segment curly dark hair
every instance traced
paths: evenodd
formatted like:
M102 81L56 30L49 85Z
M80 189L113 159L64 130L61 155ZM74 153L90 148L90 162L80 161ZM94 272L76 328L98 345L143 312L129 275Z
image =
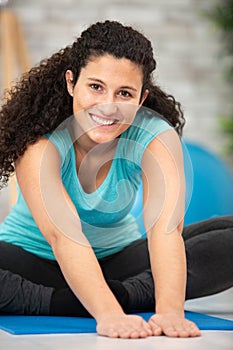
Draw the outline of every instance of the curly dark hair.
M73 114L72 107L72 99L67 90L65 76L66 70L72 70L75 85L82 68L86 66L91 57L103 55L107 53L117 58L126 58L141 66L143 73L143 86L142 93L148 88L150 92L143 105L163 115L175 128L180 136L185 122L180 105L173 96L165 94L152 80L152 73L156 67L156 63L153 57L153 50L150 41L142 34L130 27L114 21L97 22L84 31L81 35L73 44L62 49L47 59L42 60L39 64L23 75L19 81L5 94L2 107L0 111L0 189L6 185L10 176L15 170L14 163L25 151L28 145L35 142L43 135L54 130Z

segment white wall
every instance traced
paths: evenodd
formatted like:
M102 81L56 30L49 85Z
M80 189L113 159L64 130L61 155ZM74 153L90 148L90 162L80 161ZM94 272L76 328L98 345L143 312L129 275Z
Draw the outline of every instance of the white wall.
M203 144L217 153L221 153L224 137L219 126L218 117L227 110L226 101L230 101L228 89L223 79L223 62L220 58L221 44L218 33L209 20L204 17L203 12L213 5L215 1L195 0L88 0L10 0L10 7L19 17L22 25L32 65L39 62L43 58L48 56L62 47L72 43L76 36L90 24L98 20L111 19L118 20L131 25L144 32L152 41L158 68L155 75L161 87L173 95L182 103L187 121L184 133L186 138ZM0 204L2 196L0 193Z
M184 136L205 144L218 152L221 148L223 139L219 135L220 130L217 117L225 111L227 98L227 88L223 79L223 71L222 62L219 57L221 50L219 36L211 22L203 16L204 11L213 5L214 1L194 0L104 0L42 0L38 1L32 0L10 0L11 7L19 16L23 29L32 64L39 62L42 58L48 56L60 48L69 44L92 22L109 18L121 21L127 24L131 24L140 30L151 39L158 65L156 76L160 85L167 91L172 94L182 103L187 121Z

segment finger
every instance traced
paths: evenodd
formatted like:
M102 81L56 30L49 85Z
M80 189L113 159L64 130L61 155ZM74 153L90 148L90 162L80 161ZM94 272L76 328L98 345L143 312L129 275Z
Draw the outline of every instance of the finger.
M179 322L173 325L174 330L177 332L177 337L183 337L181 338L189 337L191 335L190 331L191 333L192 325L188 322L190 321L185 320L184 322Z
M201 334L200 331L196 325L192 322L186 320L186 321L181 324L175 325L174 326L175 331L176 330L178 338L179 337L183 337L181 338L187 337L191 337L198 336Z
M177 337L186 338L190 336L190 329L188 328L184 328L181 326L175 326L174 329L176 333L175 337L176 336Z
M152 335L152 331L150 326L144 319L142 325L143 325L143 329L146 331L147 335L151 336Z
M150 335L152 335L152 332L148 324L143 319L142 321L138 327L134 329L131 333L131 338L144 338Z
M199 329L194 322L193 322L186 320L185 321L182 326L183 326L183 330L187 332L190 337L196 336L200 336L201 334L200 330Z
M113 330L109 330L106 334L105 336L107 336L113 338L119 338L119 333L117 331Z
M146 338L148 335L146 331L141 329L132 329L134 330L130 329L132 330L125 331L121 333L120 331L120 337L126 339L130 338L134 339L141 338Z
M189 330L190 330L190 336L194 337L199 336L201 336L201 332L199 328L193 323L191 322Z
M148 334L146 330L136 330L138 331L133 331L135 332L131 333L131 338L145 338L149 335Z
M136 328L132 326L127 326L129 327L125 327L118 330L118 334L120 338L127 339L131 338L134 339L140 338L144 338L148 336L147 332L141 327L136 327Z
M151 328L152 334L155 336L160 336L163 332L162 333L162 328L156 324L153 320L151 320L149 321L149 325Z
M102 336L114 338L118 338L119 337L119 333L114 329L107 329L109 330L104 330L98 331L98 334Z
M131 334L137 331L133 328L133 327L125 325L124 327L118 328L119 339L120 338L126 339L131 338Z
M162 328L163 333L169 337L178 337L178 333L174 326L173 325L169 323L165 323Z
M130 337L130 333L128 329L124 327L120 327L122 328L111 328L107 330L107 335L112 338L128 338Z
M129 331L122 331L124 332L119 332L119 337L125 339L131 338L131 332Z
M174 329L170 327L169 328L163 329L164 334L169 337L177 337L179 336L177 331Z

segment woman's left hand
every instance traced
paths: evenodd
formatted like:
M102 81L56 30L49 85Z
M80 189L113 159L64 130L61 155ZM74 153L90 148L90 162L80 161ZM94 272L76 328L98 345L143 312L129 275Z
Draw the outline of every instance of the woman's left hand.
M151 317L148 322L151 328L152 332L154 336L158 336L164 334L170 337L196 337L201 335L201 333L199 329L196 325L196 324L186 319L182 316L175 313L165 313L163 314L156 314Z

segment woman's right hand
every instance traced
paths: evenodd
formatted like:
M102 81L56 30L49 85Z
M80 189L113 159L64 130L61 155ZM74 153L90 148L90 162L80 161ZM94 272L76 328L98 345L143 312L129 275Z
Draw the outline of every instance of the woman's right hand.
M147 322L140 316L121 314L115 314L117 315L112 315L101 318L99 322L97 322L97 330L98 334L104 336L114 338L123 338L125 339L130 338L134 339L139 338L145 338L152 335L151 329Z

